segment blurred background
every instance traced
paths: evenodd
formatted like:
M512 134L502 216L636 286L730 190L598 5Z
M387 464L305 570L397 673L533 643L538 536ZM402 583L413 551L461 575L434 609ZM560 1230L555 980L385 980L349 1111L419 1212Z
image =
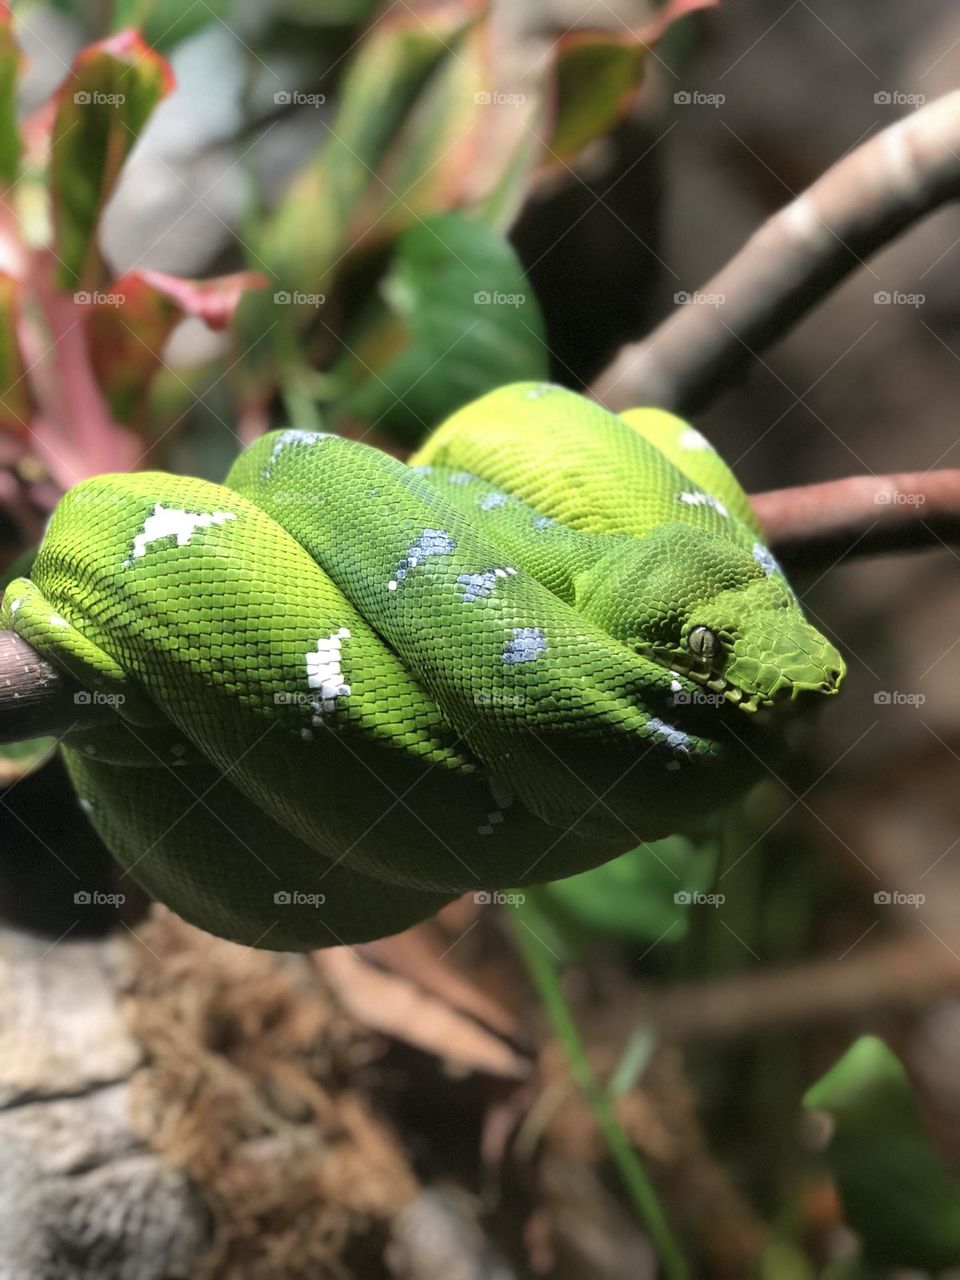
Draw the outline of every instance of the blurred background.
M701 841L671 840L515 902L465 900L400 938L304 958L243 951L187 928L123 881L83 819L48 740L0 752L0 1046L0 1276L473 1277L872 1277L960 1268L960 604L957 552L948 548L845 561L796 583L805 608L847 657L848 684L800 744L788 772L768 779ZM0 575L24 562L60 492L87 473L151 465L221 479L236 451L272 425L325 426L403 454L465 400L515 378L548 378L579 389L708 280L762 221L869 136L960 84L960 14L946 0L717 3L298 0L136 0L22 3L2 20L0 99L17 107L19 144L1 107L0 161L7 190L0 235ZM958 466L960 212L949 206L869 261L696 420L751 492L849 475ZM686 1263L658 1260L648 1192L652 1186ZM138 42L89 47L131 27Z

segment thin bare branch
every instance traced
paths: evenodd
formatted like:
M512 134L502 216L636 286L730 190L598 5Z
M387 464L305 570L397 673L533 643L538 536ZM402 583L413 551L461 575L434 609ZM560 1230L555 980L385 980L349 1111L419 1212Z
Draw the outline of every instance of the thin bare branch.
M874 476L857 476L752 495L751 501L772 546L786 567L794 569L822 570L848 554L864 555L917 549L960 542L960 469L945 469Z
M592 395L612 408L654 404L688 415L701 409L746 371L754 356L770 346L864 260L925 215L960 195L960 90L933 101L868 140L839 161L802 194L770 218L716 276L645 339L625 346L592 386Z

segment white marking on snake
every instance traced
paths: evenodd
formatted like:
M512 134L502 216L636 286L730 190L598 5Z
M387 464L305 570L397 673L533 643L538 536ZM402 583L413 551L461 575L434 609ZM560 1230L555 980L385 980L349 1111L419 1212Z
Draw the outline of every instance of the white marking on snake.
M10 609L11 614L15 614L23 604L23 598L17 598L11 602Z
M690 735L680 729L665 722L658 717L653 717L648 722L650 730L664 737L667 745L675 752L688 756L690 745Z
M504 664L514 664L535 661L547 651L547 639L543 629L534 627L513 628L511 638L507 643L501 656Z
M464 485L470 483L477 478L470 473L465 471L460 471L451 474L447 478L447 483L455 485Z
M490 597L493 593L497 580L517 575L518 570L513 567L496 568L480 572L459 574L456 582L464 587L463 599L464 603L472 603L478 599Z
M419 538L412 545L398 564L394 578L387 583L387 589L395 592L411 568L415 568L421 560L429 556L439 556L451 554L456 548L456 540L449 534L441 530L425 528Z
M776 573L782 573L781 567L776 559L769 549L759 542L753 544L752 553L753 557L762 568L768 577Z
M533 523L535 529L540 530L551 526L557 522L554 518L547 516L537 516Z
M175 536L177 547L187 546L196 530L222 524L237 519L234 512L197 513L175 508L168 508L157 502L151 515L147 517L141 532L136 535L130 556L123 563L127 568L136 560L144 556L151 543Z
M426 475L431 473L433 469L432 465L426 464L413 466L411 469L415 474Z
M693 428L688 427L683 431L679 437L678 442L681 448L692 451L707 450L713 449L710 443L700 432Z
M70 625L65 619L58 614L55 613L50 615L49 621L50 625L66 627Z
M500 507L506 504L508 500L507 495L502 493L492 493L485 496L480 503L481 509L486 511Z
M318 695L310 700L315 713L312 723L320 725L323 716L336 710L336 698L350 696L351 687L345 683L341 662L342 641L351 636L349 629L342 627L329 636L318 638L316 652L308 651L306 655L307 687L318 691Z
M553 391L559 389L557 384L546 383L542 383L537 386L528 390L525 394L525 398L529 400L536 400Z
M705 493L699 492L683 491L678 494L678 501L684 504L692 506L708 506L718 512L722 517L727 517L729 513L725 505L718 499Z
M282 431L275 442L262 474L265 479L270 477L274 465L283 449L289 445L301 446L315 444L322 440L335 438L334 433L322 432L307 432L294 429Z

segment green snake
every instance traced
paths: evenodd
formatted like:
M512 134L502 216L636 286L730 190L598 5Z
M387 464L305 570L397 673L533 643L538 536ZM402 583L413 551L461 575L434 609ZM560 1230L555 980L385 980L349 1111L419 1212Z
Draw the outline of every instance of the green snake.
M118 861L156 898L206 930L246 944L287 950L361 941L403 929L462 893L542 882L585 870L648 840L687 829L746 788L782 738L780 713L837 690L845 667L835 648L806 620L733 475L697 430L662 410L633 410L619 417L558 385L516 383L461 408L433 433L408 465L362 442L320 432L274 430L241 453L223 484L157 472L106 475L83 481L58 502L29 577L9 584L0 620L83 684L85 700L112 701L120 715L110 724L70 731L61 744L82 807Z

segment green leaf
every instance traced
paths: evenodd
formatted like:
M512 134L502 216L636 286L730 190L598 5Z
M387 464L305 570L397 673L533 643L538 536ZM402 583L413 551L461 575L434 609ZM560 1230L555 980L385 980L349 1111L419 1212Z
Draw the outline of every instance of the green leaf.
M411 442L463 403L508 381L547 378L549 362L541 313L513 249L497 231L459 214L449 214L422 220L402 235L382 286L383 302L367 315L364 328L350 343L351 352L335 372L350 389L333 407L336 416L375 426Z
M551 160L568 160L593 139L603 134L622 116L641 80L647 49L643 43L606 32L570 33L557 48L556 73L557 110L550 144Z
M284 18L292 22L321 27L358 24L372 19L383 0L324 0L323 5L318 5L316 0L277 0L276 10Z
M829 1113L835 1128L825 1156L835 1178L849 1224L862 1236L864 1255L873 1263L938 1270L960 1262L960 1187L948 1173L929 1139L905 1069L890 1049L876 1037L864 1036L804 1095L804 1107Z
M13 35L11 10L6 4L0 2L0 184L7 191L17 183L20 168L21 146L17 110L17 87L22 61L22 55Z
M204 0L200 3L193 3L189 0L151 0L145 5L146 13L139 24L147 43L158 49L168 49L218 20L229 10L231 0Z
M264 395L279 366L298 363L301 333L313 326L329 351L332 328L319 325L315 305L296 300L324 295L328 301L327 315L335 315L338 285L356 258L376 254L416 217L405 190L436 165L435 184L448 172L465 144L455 145L447 158L441 148L451 146L451 130L462 125L462 101L456 105L441 93L443 85L464 72L464 46L476 28L475 0L460 0L424 15L400 5L384 14L355 47L329 114L325 106L319 120L327 136L316 158L302 171L279 206L259 229L251 228L244 239L252 246L251 265L268 270L273 286L264 296L246 298L237 319L241 342L250 351L242 371L251 396ZM421 173L404 172L394 144L404 135ZM378 171L383 162L395 170L385 181ZM418 105L424 94L431 107L429 118ZM419 202L430 204L424 191Z
M608 132L625 114L641 82L650 49L676 21L691 12L713 6L717 0L668 0L650 23L636 31L608 30L573 31L563 36L555 45L555 114L548 161L558 163L568 160L592 141Z
M677 944L687 935L690 916L689 900L694 894L708 892L716 873L716 856L713 847L701 848L685 837L676 836L640 846L616 859L584 873L524 891L546 934L544 939L554 952L571 959L599 940Z
M81 50L57 96L51 148L50 173L56 251L59 259L59 281L67 289L94 288L106 282L106 274L95 240L101 214L115 186L121 167L155 108L173 86L172 72L164 59L148 47L137 33L129 30Z
M359 45L344 77L332 121L326 127L329 135L318 157L303 171L270 221L257 245L257 265L267 264L280 290L329 293L328 271L347 246L347 231L369 186L385 192L376 175L377 167L410 110L439 65L458 56L458 47L470 25L464 5L454 5L447 15L436 15L428 21L401 6L396 16L384 17Z
M9 786L47 761L57 746L57 740L49 736L17 743L0 745L0 788Z

